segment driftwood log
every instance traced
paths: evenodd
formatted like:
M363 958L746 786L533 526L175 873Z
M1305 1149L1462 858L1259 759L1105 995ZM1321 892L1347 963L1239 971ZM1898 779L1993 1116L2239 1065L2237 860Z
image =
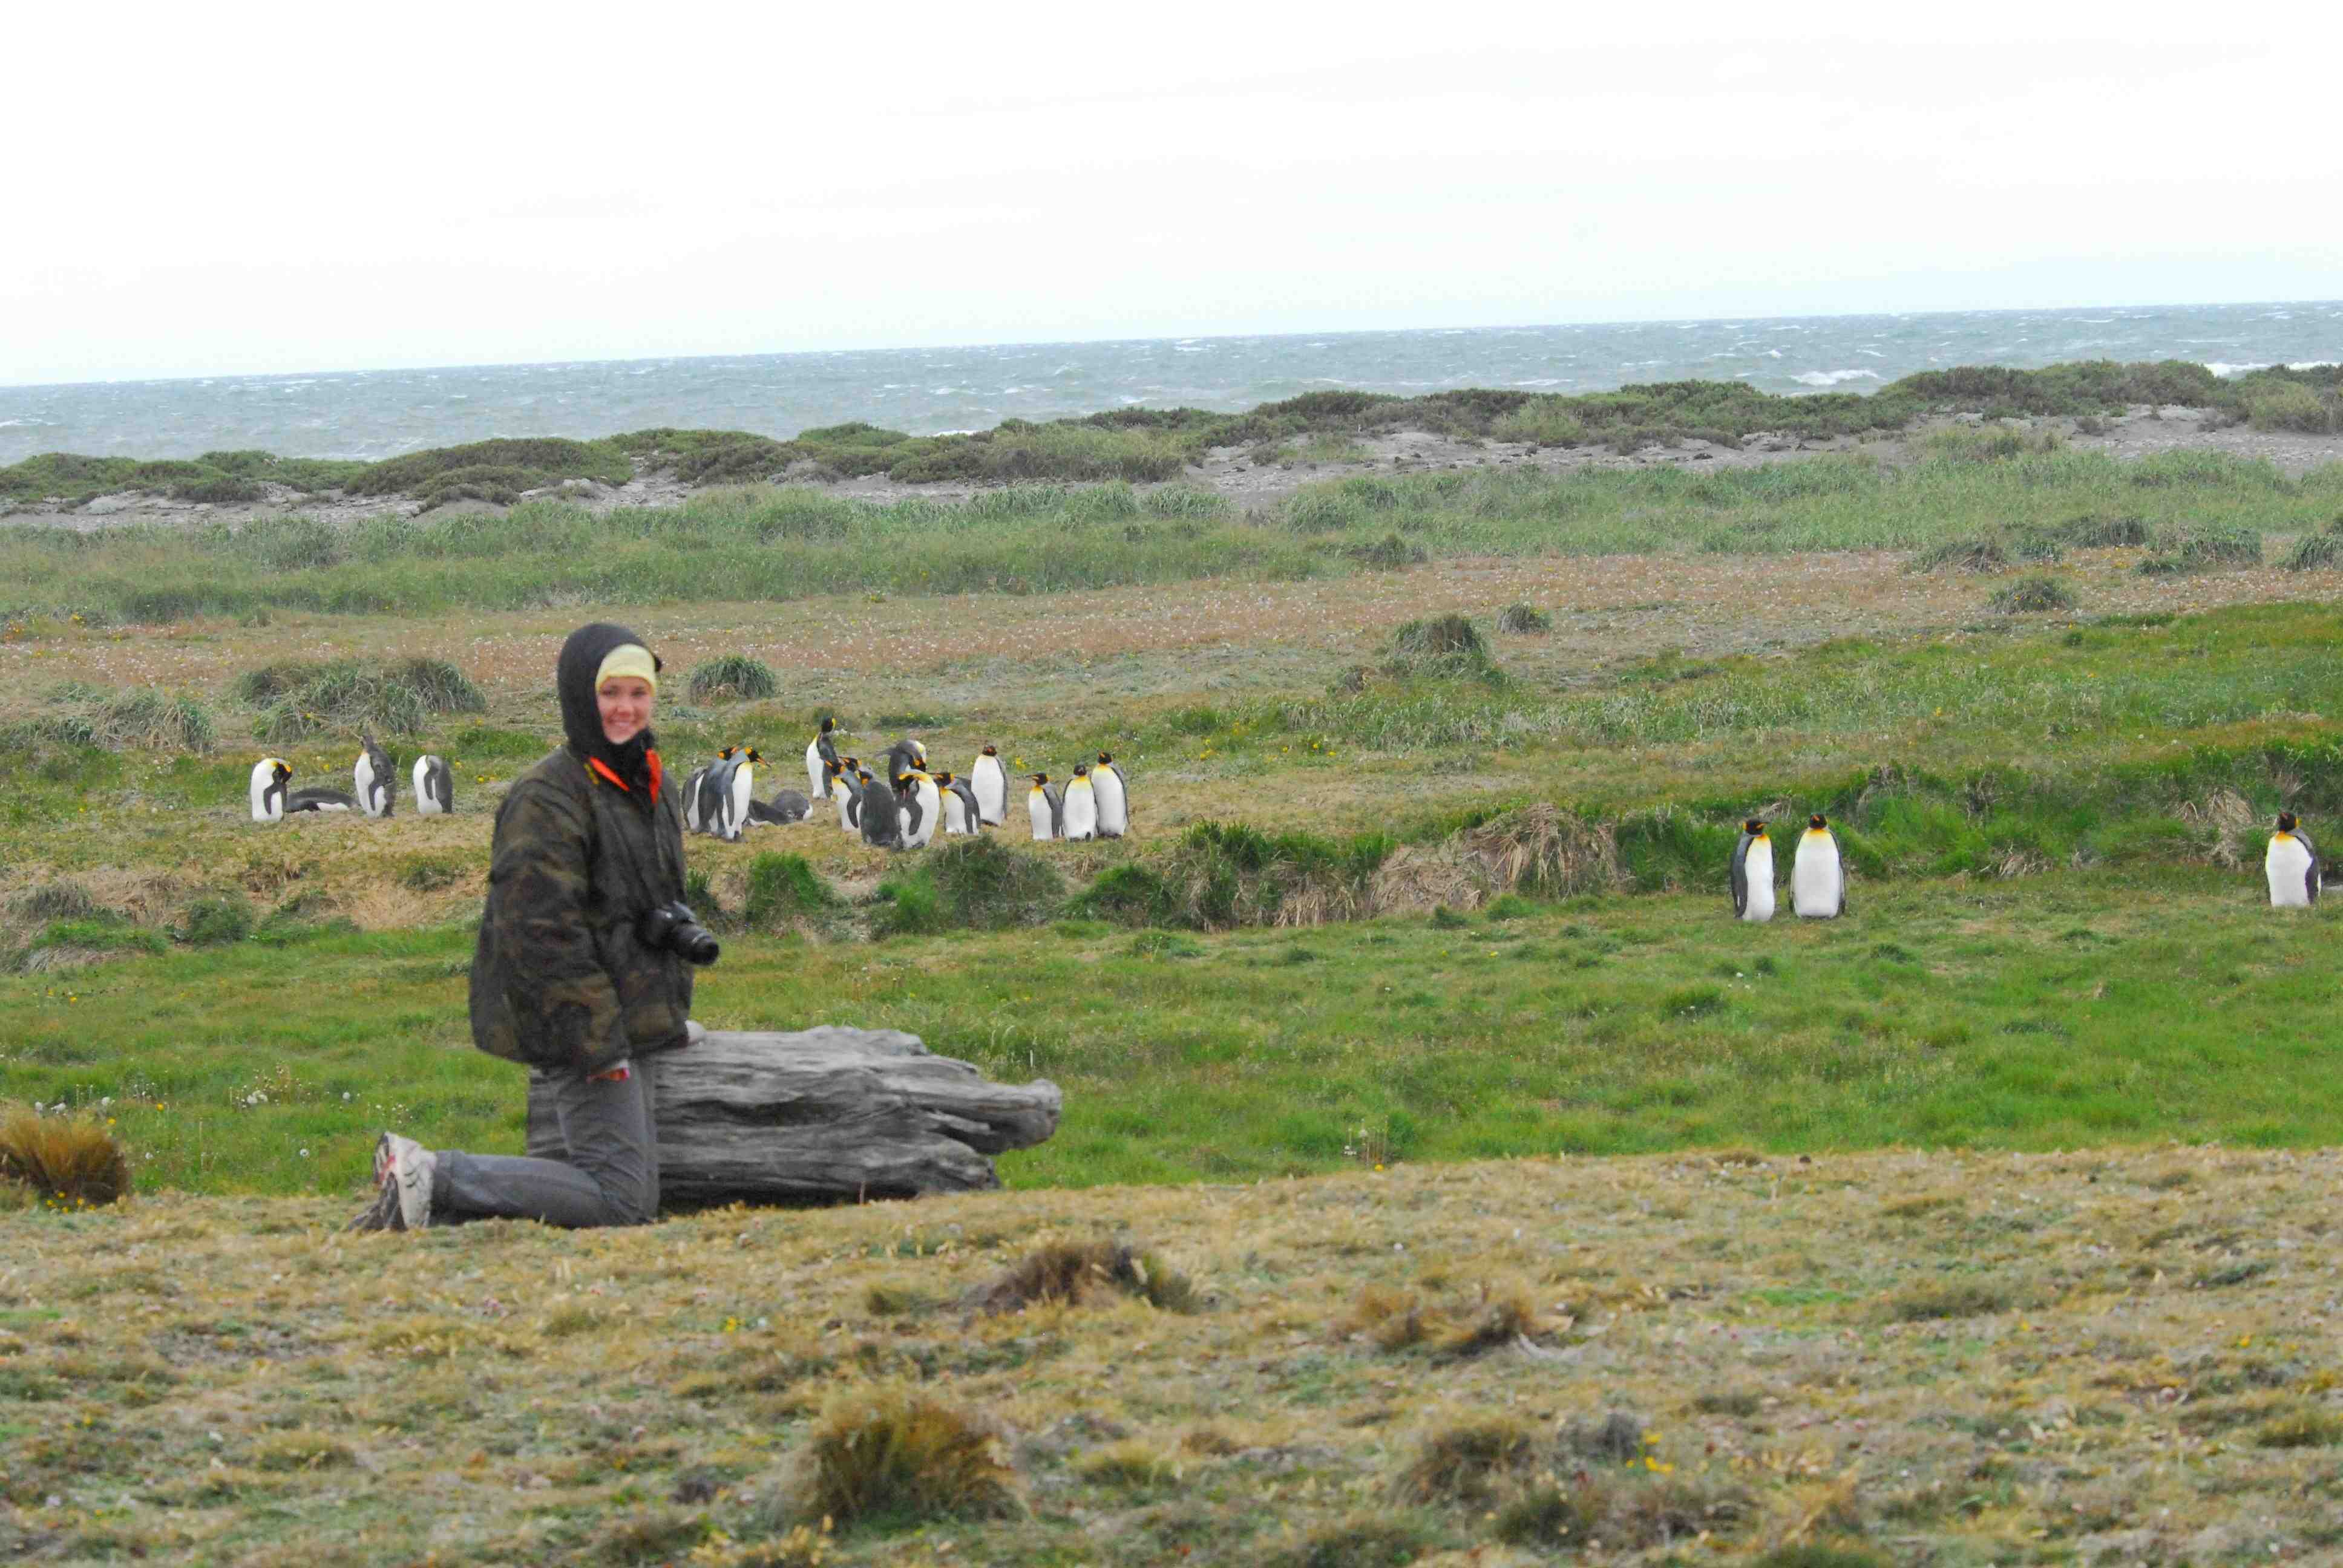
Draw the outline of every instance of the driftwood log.
M967 1061L932 1054L915 1035L825 1025L793 1032L710 1031L688 1047L658 1057L652 1069L663 1211L691 1210L735 1202L805 1204L997 1188L1000 1182L990 1155L1038 1144L1053 1135L1061 1114L1061 1091L1046 1079L1021 1086L990 1082ZM530 1155L559 1159L565 1148L548 1099L531 1085L526 1148Z

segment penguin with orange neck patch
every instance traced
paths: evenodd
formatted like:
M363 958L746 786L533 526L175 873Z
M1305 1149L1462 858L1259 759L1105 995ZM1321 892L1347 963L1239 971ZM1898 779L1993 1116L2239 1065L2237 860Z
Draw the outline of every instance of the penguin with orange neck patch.
M1772 844L1764 820L1753 818L1745 820L1731 860L1730 878L1735 915L1740 920L1759 923L1769 922L1775 911L1775 868Z

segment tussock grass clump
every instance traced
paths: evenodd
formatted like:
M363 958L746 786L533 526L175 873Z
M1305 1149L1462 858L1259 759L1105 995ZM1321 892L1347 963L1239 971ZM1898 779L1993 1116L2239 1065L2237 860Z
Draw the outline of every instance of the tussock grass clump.
M1484 660L1488 654L1487 644L1468 617L1452 614L1404 622L1393 632L1391 647L1394 656L1424 658L1439 658L1461 655Z
M102 917L106 912L83 885L66 879L47 882L15 896L10 902L11 913L35 921L90 920Z
M1982 1279L1962 1279L1914 1285L1888 1295L1879 1303L1878 1313L1885 1322L1911 1322L1992 1315L2009 1310L2017 1303L2016 1294L2000 1283Z
M1434 1539L1427 1524L1413 1519L1376 1513L1364 1514L1316 1527L1277 1549L1265 1560L1269 1568L1403 1568L1418 1561Z
M2034 574L1995 590L1990 598L1991 607L2001 614L2019 614L2072 610L2077 602L2073 592L2063 579L2046 574Z
M393 734L416 734L427 729L435 713L484 711L488 703L478 687L452 664L435 658L416 657L378 669L356 658L326 662L282 661L244 672L234 684L237 698L262 709L255 726L256 738L268 741L294 740L333 731L367 730Z
M1918 553L1910 563L1911 571L1928 572L1949 568L1977 574L2000 572L2011 565L2010 552L2004 541L1996 538L1981 537L1945 541Z
M2298 540L2282 563L2284 569L2296 572L2329 569L2343 564L2343 532L2330 527L2329 530L2306 536Z
M176 933L181 940L194 946L220 946L243 941L252 935L256 920L250 901L240 890L232 890L219 895L196 899L185 910Z
M216 743L217 729L209 709L194 697L146 689L126 691L109 691L70 681L50 692L42 709L25 719L0 728L0 743L30 747L40 743L101 748L109 750L209 752Z
M2057 536L2071 548L2138 548L2149 543L2152 533L2146 520L2136 515L2093 514L2077 515L2057 528Z
M1689 1543L1705 1533L1714 1540L1728 1538L1756 1515L1756 1500L1747 1490L1731 1483L1639 1471L1584 1473L1565 1479L1549 1472L1498 1508L1493 1528L1499 1540L1520 1546L1567 1547L1600 1541L1607 1552Z
M41 1113L19 1105L0 1117L0 1181L31 1188L42 1200L69 1206L105 1206L129 1195L133 1172L127 1156L102 1121L85 1114Z
M1001 1429L994 1421L926 1393L898 1387L843 1391L826 1404L797 1457L789 1493L794 1513L805 1519L826 1519L842 1526L870 1518L1016 1517L1027 1510Z
M758 855L749 865L743 918L752 929L769 929L795 920L819 916L835 908L840 900L827 882L802 855L789 852L768 852Z
M1099 1240L1083 1242L1052 1241L1038 1246L994 1281L970 1294L969 1309L990 1315L1021 1311L1040 1302L1079 1304L1108 1290L1145 1301L1161 1310L1186 1313L1198 1305L1193 1282L1150 1251L1123 1243Z
M2063 432L2054 426L2031 427L1996 423L1980 426L1955 426L1931 432L1919 443L1927 457L1956 462L1996 462L2061 452L2066 442Z
M1559 898L1614 890L1624 884L1614 829L1610 824L1589 821L1548 802L1534 802L1464 830L1458 836L1462 848L1482 864L1496 890Z
M2248 528L2207 525L2178 530L2157 540L2154 552L2140 562L2137 569L2145 576L2171 576L2262 564L2264 544L2259 533Z
M691 702L703 703L723 700L760 700L776 696L779 686L774 671L764 662L745 655L726 654L695 666L689 678L688 689Z
M397 879L398 885L411 891L426 893L435 892L453 885L464 878L467 870L462 863L448 856L420 854L407 857L401 864Z
M1553 629L1553 618L1548 612L1526 602L1517 602L1505 607L1500 613L1497 623L1500 630L1508 633L1528 635L1546 635Z
M347 1444L329 1434L307 1428L269 1433L256 1443L252 1455L253 1467L263 1472L308 1471L346 1468L357 1464L356 1453Z
M1403 1502L1480 1506L1487 1503L1499 1480L1528 1471L1541 1456L1544 1447L1539 1435L1525 1420L1507 1413L1473 1416L1455 1423L1435 1427L1418 1439L1413 1455L1393 1479L1392 1492Z
M1388 1353L1423 1346L1441 1361L1469 1359L1544 1335L1549 1331L1526 1288L1516 1284L1494 1285L1483 1282L1444 1305L1426 1303L1413 1292L1374 1284L1363 1289L1334 1328L1338 1335L1363 1334Z
M918 864L887 878L879 888L870 924L875 935L930 934L950 930L998 930L1045 924L1064 910L1066 883L1058 869L1039 856L1012 849L993 837L984 836L953 840L922 857Z

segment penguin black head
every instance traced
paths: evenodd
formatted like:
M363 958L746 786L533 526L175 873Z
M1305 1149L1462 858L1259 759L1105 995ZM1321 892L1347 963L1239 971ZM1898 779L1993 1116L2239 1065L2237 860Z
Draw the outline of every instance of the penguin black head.
M745 760L751 764L760 763L762 759L760 751L753 746L749 746L742 754Z
M1090 766L1087 762L1075 765L1073 772L1076 777L1086 777L1090 771Z
M825 716L820 721L820 732L824 735L831 733L834 728L834 719Z
M866 787L875 784L876 780L871 773L866 769L857 769L857 777L860 782Z
M2297 830L2298 819L2295 814L2290 812L2280 812L2277 819L2277 830L2281 833L2291 834Z
M982 749L982 755L989 757L997 757L998 753L996 746L988 743Z
M899 794L909 794L914 791L916 785L915 778L909 774L900 774L894 779L894 788Z
M1036 772L1028 776L1037 787L1045 786L1049 780L1049 775L1045 772Z
M1098 754L1098 764L1102 767L1111 765L1112 759L1111 753L1103 750Z
M842 774L845 770L845 764L839 759L833 758L824 761L825 770L832 775Z
M1744 820L1743 828L1745 832L1754 836L1764 837L1766 832L1766 824L1763 819L1754 818Z
M860 775L860 769L858 758L850 756L844 759L841 765L844 769L856 772Z
M949 788L953 781L955 775L947 769L934 776L934 781L941 788Z
M719 760L731 759L739 749L734 745L727 745L719 750Z
M287 763L277 759L272 769L272 778L280 785L287 782L292 776L292 770Z
M1815 813L1809 817L1809 828L1813 830L1825 830L1827 827L1826 818L1822 813Z

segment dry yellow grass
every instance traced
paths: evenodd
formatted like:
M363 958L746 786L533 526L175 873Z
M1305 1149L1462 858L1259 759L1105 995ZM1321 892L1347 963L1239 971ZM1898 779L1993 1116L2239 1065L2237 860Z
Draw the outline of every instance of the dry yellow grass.
M151 1560L504 1563L648 1553L634 1561L1061 1562L1071 1540L1088 1562L1302 1563L1344 1541L1410 1541L1413 1550L1626 1563L1694 1543L1703 1561L1747 1563L1785 1544L1855 1543L1888 1561L2310 1561L2331 1549L2343 1374L2328 1328L2338 1278L2329 1233L2343 1155L2177 1148L2072 1155L1582 1160L1418 1168L1240 1187L997 1193L813 1212L712 1212L636 1231L577 1233L498 1223L408 1235L341 1236L337 1203L149 1197L100 1215L0 1214L0 1542L67 1560L145 1553ZM920 1528L882 1500L878 1522L820 1535L802 1487L824 1440L913 1395L964 1414L1001 1488L1033 1512ZM1109 1234L1141 1240L1196 1284L1199 1311L1163 1312L1118 1289L970 1319L959 1305L1050 1245ZM1497 1327L1473 1354L1443 1353L1443 1326L1469 1327L1481 1309Z

